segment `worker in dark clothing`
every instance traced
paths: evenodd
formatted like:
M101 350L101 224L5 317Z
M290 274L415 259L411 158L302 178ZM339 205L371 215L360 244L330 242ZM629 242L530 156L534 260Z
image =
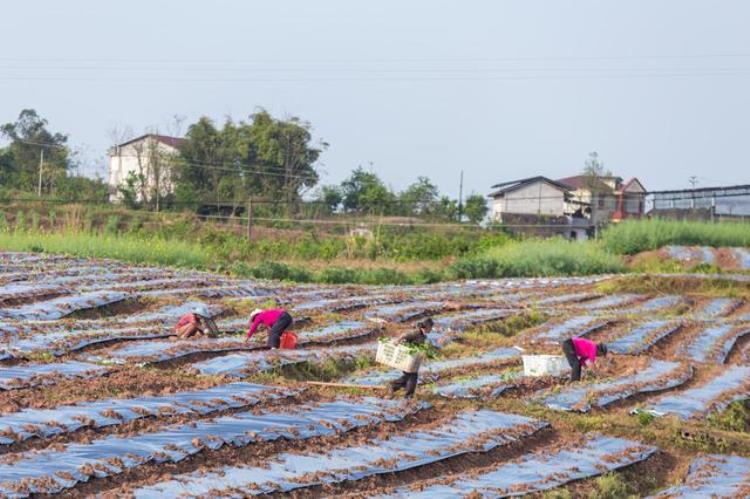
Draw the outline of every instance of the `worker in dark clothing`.
M418 381L418 366L416 372L403 372L402 376L390 383L389 388L389 395L393 396L395 392L401 389L405 389L405 398L412 398L415 392ZM407 343L416 344L424 344L427 339L427 334L432 330L433 322L432 318L427 318L417 324L417 330L402 334L396 340L397 344Z
M607 346L602 343L598 344L592 341L582 338L575 337L564 340L561 344L562 349L571 368L571 381L579 381L581 377L581 367L592 367L596 360L597 355L602 356L606 356L608 352Z

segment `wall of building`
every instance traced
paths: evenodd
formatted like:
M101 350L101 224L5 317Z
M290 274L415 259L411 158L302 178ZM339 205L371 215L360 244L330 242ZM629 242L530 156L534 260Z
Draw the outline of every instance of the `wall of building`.
M532 214L544 216L563 216L565 209L564 193L558 189L544 182L536 182L505 194L503 210L504 213L525 214Z
M147 139L118 148L110 153L108 182L110 191L110 201L115 202L122 200L118 187L124 184L130 172L138 173L142 172L147 178L147 187L149 191L153 190L156 182L154 176L150 173L152 169L150 159L155 156L163 163L161 167L165 168L173 157L177 154L177 150L151 138ZM162 174L160 190L162 196L173 192L173 184L168 174Z

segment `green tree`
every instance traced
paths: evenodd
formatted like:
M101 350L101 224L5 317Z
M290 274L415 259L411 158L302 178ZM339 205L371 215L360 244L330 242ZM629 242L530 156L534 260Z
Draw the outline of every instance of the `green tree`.
M395 206L396 196L374 172L365 171L361 166L354 170L350 176L341 183L341 190L343 198L343 207L345 211L352 213L366 213L384 215L392 214Z
M249 197L261 197L270 202L284 205L289 212L300 201L304 190L315 186L319 178L315 164L327 145L322 142L313 144L310 124L297 118L283 120L275 119L266 110L260 110L251 116L251 122L227 120L220 129L209 118L203 117L189 127L183 144L180 148L180 159L176 179L176 195L180 204L188 204L195 201L194 197L198 196L208 204L220 205L230 203L236 206L243 205Z
M143 175L135 172L136 171L130 171L124 183L117 188L122 198L123 204L130 209L138 209L141 205L139 201L140 197L139 198L140 186L144 183Z
M450 199L448 196L441 196L436 205L435 210L435 216L443 220L450 221L456 221L458 216L458 204L457 200Z
M11 142L2 155L4 159L0 162L0 166L3 170L0 176L3 180L3 185L31 192L38 190L40 161L42 153L44 157L42 168L42 193L52 194L61 179L65 178L72 162L70 152L66 144L68 139L66 135L49 131L47 127L48 122L44 119L33 109L23 109L19 115L16 121L0 126L0 135Z
M438 187L431 182L429 178L420 175L416 181L400 194L399 199L403 214L413 215L417 216L430 214L435 211L439 195Z
M343 197L340 189L336 186L327 185L320 188L316 194L314 201L320 208L328 214L334 213L339 207L343 201Z
M313 188L320 178L314 165L321 153L328 145L321 141L317 146L312 143L311 125L295 117L284 120L274 119L266 110L261 110L252 115L252 122L250 126L250 137L257 156L257 163L261 170L260 180L265 191L274 193L284 201L288 211L292 210L294 204L299 203L303 189Z
M101 203L107 203L109 198L108 185L100 178L93 178L77 175L66 177L60 181L56 191L56 196L62 200L71 201L85 201Z
M464 212L471 223L478 224L482 222L486 216L489 210L486 198L480 194L472 194L466 198Z

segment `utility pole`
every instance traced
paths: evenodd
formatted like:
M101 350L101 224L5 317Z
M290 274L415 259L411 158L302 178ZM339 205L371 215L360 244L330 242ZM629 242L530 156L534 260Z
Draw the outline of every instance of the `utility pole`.
M695 175L693 175L689 177L689 182L694 190L697 183L697 176Z
M40 149L39 177L38 182L38 196L42 197L41 196L42 190L42 174L44 158L44 149L42 146Z
M253 215L253 208L252 199L249 199L247 203L247 214L246 212L247 217L246 236L249 241L252 235Z
M462 219L463 211L462 194L463 190L463 180L464 172L465 171L461 170L460 177L459 191L458 208L458 223L461 223Z

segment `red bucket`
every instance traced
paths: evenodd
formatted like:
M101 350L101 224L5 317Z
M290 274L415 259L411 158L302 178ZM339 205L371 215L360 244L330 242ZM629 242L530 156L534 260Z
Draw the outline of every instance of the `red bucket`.
M287 331L281 334L280 341L280 348L285 349L295 349L297 342L297 335L291 331Z

